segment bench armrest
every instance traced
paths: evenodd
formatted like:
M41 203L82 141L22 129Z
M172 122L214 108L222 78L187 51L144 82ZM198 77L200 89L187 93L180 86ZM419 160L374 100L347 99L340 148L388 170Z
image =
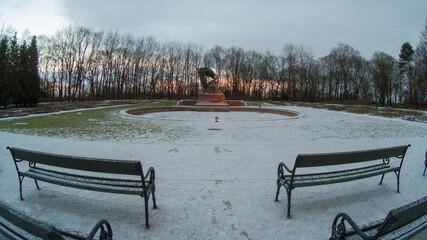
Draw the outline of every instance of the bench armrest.
M95 225L90 233L87 238L87 240L92 240L95 236L99 229L100 231L99 239L102 240L111 240L113 239L112 235L113 235L111 226L107 220L102 219Z
M285 163L281 162L278 167L278 176L279 178L284 176L284 171L285 169L288 173L292 173L292 170L291 170L287 167Z
M153 167L150 167L147 172L146 172L144 177L144 181L148 181L146 180L149 179L149 182L154 185L155 181L155 171Z
M344 239L346 232L345 224L344 221L347 221L353 229L355 233L357 233L362 239L366 240L375 239L377 238L376 234L372 236L365 234L357 225L347 214L343 213L339 213L335 218L332 225L332 234L330 238L330 240L339 240Z

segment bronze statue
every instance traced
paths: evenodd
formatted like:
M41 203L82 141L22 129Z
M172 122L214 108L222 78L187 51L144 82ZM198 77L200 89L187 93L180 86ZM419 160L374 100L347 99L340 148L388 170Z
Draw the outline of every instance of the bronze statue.
M218 88L218 82L216 74L213 71L213 70L208 67L202 67L197 69L198 73L200 77L201 83L203 90L202 94L203 93L221 93L221 92ZM212 80L208 82L207 77L213 78L212 79Z

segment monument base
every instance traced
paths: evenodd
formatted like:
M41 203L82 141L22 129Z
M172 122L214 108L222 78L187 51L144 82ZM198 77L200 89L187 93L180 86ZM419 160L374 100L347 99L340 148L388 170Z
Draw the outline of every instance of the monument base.
M197 106L229 106L229 104L227 102L223 93L202 93L204 94L199 95L198 101L193 105Z
M246 102L238 100L226 100L225 96L222 92L220 93L201 93L198 98L198 100L182 100L178 101L177 105L182 106L191 106L222 107L230 107L243 106L247 106Z

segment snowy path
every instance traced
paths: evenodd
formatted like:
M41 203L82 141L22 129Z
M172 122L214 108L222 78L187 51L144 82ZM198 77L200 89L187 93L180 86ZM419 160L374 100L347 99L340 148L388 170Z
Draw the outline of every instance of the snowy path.
M34 216L87 233L98 219L104 218L109 220L113 227L115 239L328 239L333 218L340 212L346 212L359 224L383 218L393 208L403 205L427 195L427 176L422 176L424 156L427 146L427 124L307 108L283 107L302 113L300 118L281 118L274 114L246 113L200 113L176 112L151 114L141 118L162 122L171 129L177 128L189 130L171 140L166 135L138 138L134 136L126 141L88 141L75 138L60 139L0 132L0 189L1 199ZM6 149L7 145L56 153L108 158L140 160L145 168L152 166L156 169L158 210L150 210L151 229L147 232L143 227L144 223L142 199L132 196L99 193L67 188L41 182L42 191L37 191L32 180L24 181L24 201L20 202L17 176L10 156ZM404 162L401 179L401 193L396 193L396 177L391 174L386 175L383 186L378 185L379 178L372 178L340 184L296 189L292 198L292 219L286 219L286 195L284 191L280 196L281 202L274 202L277 165L282 161L292 166L298 153L333 152L385 147L411 144ZM223 121L217 123L211 122L216 115ZM219 128L223 130L208 130L208 128ZM123 119L131 117L118 114Z

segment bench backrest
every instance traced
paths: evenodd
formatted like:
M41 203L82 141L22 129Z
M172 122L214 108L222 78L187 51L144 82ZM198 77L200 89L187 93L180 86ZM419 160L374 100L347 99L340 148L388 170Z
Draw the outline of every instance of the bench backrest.
M19 228L36 237L46 239L47 233L51 230L52 226L50 226L41 222L28 217L13 209L4 202L0 201L0 216L15 226ZM16 234L12 231L8 231L0 227L0 235L3 235L7 237L16 236Z
M313 154L299 154L296 159L295 167L315 167L333 165L355 163L382 159L394 157L403 158L407 150L410 145L403 145L394 147L377 149L362 151L341 152L337 153Z
M12 147L8 147L15 161L26 161L31 162L64 168L79 170L116 174L137 175L142 176L142 164L138 161L120 160L100 159L96 158L80 157L46 153Z
M407 205L398 208L390 211L388 215L381 226L379 227L378 232L379 236L381 236L394 231L401 228L423 216L427 213L427 196Z

